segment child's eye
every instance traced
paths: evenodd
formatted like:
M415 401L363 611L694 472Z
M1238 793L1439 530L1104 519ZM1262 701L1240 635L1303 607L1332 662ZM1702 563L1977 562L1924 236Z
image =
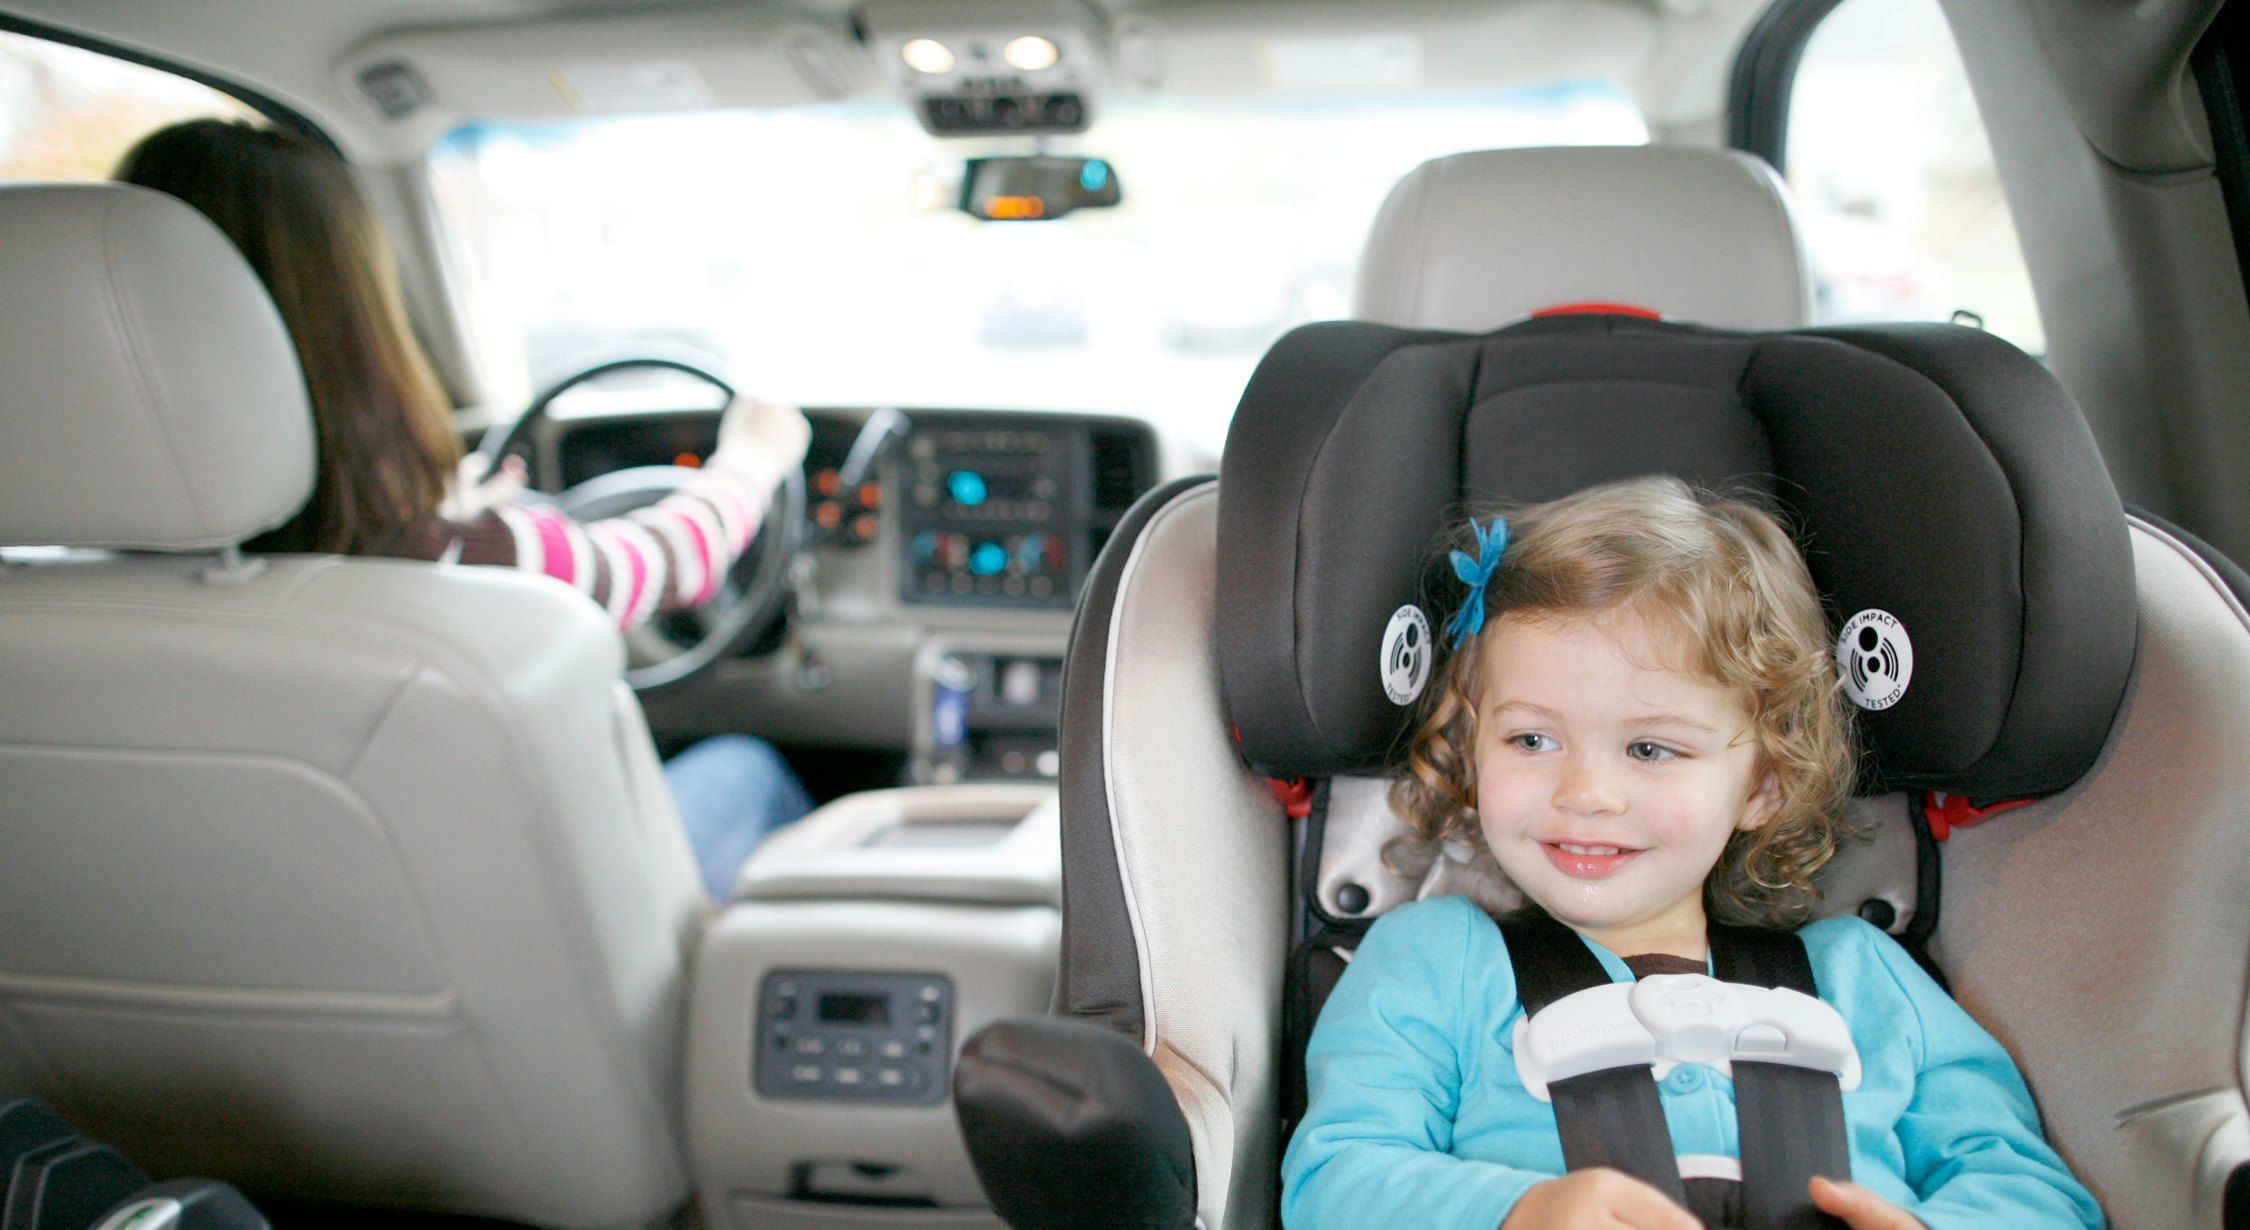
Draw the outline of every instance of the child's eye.
M1676 758L1677 754L1674 750L1650 741L1635 741L1627 746L1628 755L1634 759L1646 762L1659 763Z
M1538 752L1554 750L1558 745L1551 737L1536 733L1522 733L1510 737L1508 741L1524 751Z

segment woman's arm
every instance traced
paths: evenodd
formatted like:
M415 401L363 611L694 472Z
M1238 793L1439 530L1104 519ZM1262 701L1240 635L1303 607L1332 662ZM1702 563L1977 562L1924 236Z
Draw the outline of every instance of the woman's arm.
M411 531L391 554L446 562L519 568L556 577L592 597L624 628L637 627L660 612L700 605L713 597L726 572L754 538L762 514L786 469L800 465L811 433L801 413L794 408L738 396L722 417L718 448L685 485L656 504L619 517L581 523L550 507L496 502L460 519L434 518Z

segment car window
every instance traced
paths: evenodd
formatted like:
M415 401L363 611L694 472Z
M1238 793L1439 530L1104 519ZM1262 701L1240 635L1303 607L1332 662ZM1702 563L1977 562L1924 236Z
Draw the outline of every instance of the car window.
M2044 334L2011 217L1962 64L1936 0L1846 0L1817 27L1804 49L1790 99L1785 156L1788 183L1796 197L1818 283L1818 318L1825 322L1951 318L1957 311L1971 313L1989 329L2036 355L2044 351Z
M1647 128L1632 99L1608 83L1568 82L1506 92L1111 99L1085 134L1043 142L1049 152L1097 155L1116 169L1124 204L1037 223L981 223L953 209L964 157L1030 151L1032 141L933 139L893 100L789 109L461 129L433 151L429 178L493 386L543 384L592 347L630 338L689 344L724 356L747 384L803 403L1123 410L1170 424L1215 453L1250 369L1274 337L1300 322L1346 315L1358 253L1381 198L1402 175L1432 155L1511 145L1642 143Z
M106 180L125 152L145 134L171 123L199 117L256 118L255 113L228 95L178 75L94 52L12 32L0 32L0 182Z

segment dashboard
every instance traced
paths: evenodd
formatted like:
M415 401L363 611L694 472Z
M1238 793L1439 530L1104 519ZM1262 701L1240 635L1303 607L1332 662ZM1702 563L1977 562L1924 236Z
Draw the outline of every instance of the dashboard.
M832 407L807 409L813 433L806 456L806 545L799 555L790 620L681 692L643 697L658 736L681 739L730 731L758 734L791 748L857 749L904 755L906 781L1037 780L1054 777L1061 666L1075 602L1100 552L1131 505L1163 477L1157 433L1137 418L1082 413ZM533 456L540 487L557 491L624 468L654 465L699 466L716 444L717 411L655 411L561 417L545 424Z
M913 604L1070 611L1096 556L1127 509L1158 477L1153 431L1137 420L1095 415L947 410L906 412L886 410L810 410L814 430L806 461L808 542L841 549L889 544L898 601ZM718 420L708 411L560 423L554 451L560 487L568 487L619 469L651 465L699 466L715 445Z

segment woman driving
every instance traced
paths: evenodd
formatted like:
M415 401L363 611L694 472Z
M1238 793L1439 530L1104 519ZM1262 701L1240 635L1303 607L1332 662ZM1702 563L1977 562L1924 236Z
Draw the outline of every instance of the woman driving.
M469 474L447 396L411 331L387 239L340 157L302 137L237 122L205 118L160 129L128 151L115 178L176 196L207 216L241 250L279 308L304 372L315 422L317 478L309 501L291 520L246 544L252 551L344 553L516 568L551 575L589 595L626 629L662 613L710 600L734 560L746 549L783 474L801 464L811 431L796 408L737 395L720 417L717 447L687 485L650 507L609 519L581 523L552 508L513 502L525 479L514 461L489 483ZM731 734L703 741L667 762L666 773L711 897L726 900L742 861L765 833L810 811L810 799L778 752L761 740Z

